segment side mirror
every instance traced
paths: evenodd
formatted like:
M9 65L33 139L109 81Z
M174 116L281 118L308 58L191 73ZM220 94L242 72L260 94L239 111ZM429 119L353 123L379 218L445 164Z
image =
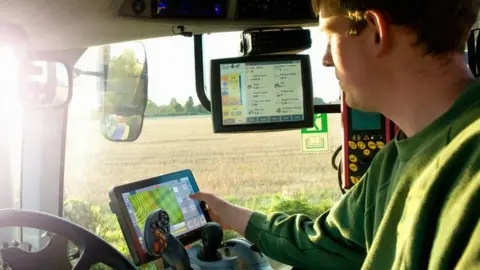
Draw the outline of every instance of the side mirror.
M18 99L20 104L29 109L36 109L67 106L71 98L72 86L70 81L69 72L66 66L62 63L51 61L28 61L21 64L19 71L19 82Z
M103 57L104 61L104 90L99 92L101 101L100 106L100 128L103 135L106 139L116 142L126 142L135 141L139 136L142 130L144 117L148 98L148 67L145 47L139 42L127 42L102 46Z

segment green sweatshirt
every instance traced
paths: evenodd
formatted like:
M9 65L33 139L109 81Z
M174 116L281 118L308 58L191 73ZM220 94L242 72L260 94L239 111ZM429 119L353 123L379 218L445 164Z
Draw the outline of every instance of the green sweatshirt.
M399 135L375 156L370 168L360 182L355 186L329 211L314 219L302 214L290 215L279 213L268 215L254 212L247 226L245 237L256 245L268 256L283 263L303 269L376 269L380 270L395 269L480 269L480 82L477 81L468 87L448 111L414 136L404 139Z

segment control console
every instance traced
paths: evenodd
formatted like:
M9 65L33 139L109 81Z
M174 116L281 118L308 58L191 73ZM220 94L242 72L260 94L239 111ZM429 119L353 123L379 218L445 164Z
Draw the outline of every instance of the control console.
M389 119L379 113L373 112L367 112L354 109L347 105L344 98L342 101L342 119L344 131L343 138L344 138L343 149L343 169L344 173L343 188L349 189L359 182L370 166L375 155L388 143L393 139L397 130L395 124Z
M222 243L223 237L223 231L218 223L210 222L202 228L201 245L195 245L186 251L182 243L170 233L170 218L166 211L160 209L151 213L146 220L144 233L145 245L148 253L153 257L158 258L162 257L168 265L180 270L187 269L204 270L215 269L230 270L243 269L272 269L266 256L264 255L247 240L239 239L233 239Z

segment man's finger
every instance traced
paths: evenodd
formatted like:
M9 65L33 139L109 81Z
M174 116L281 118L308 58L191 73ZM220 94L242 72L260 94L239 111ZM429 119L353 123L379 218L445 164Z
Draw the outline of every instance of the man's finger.
M189 196L190 198L195 200L199 200L201 196L201 194L195 193L194 194L190 194Z
M207 201L208 198L208 194L201 192L196 192L198 193L191 194L189 195L191 199L198 200Z

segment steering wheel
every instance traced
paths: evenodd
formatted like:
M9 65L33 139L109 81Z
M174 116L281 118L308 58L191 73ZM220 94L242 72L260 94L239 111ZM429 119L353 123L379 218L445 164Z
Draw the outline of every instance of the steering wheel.
M124 256L116 249L99 237L86 229L75 224L69 221L53 215L39 212L13 209L2 209L0 212L0 228L7 227L23 227L34 228L51 232L62 236L76 244L79 248L80 256L78 262L73 266L73 270L87 270L93 265L97 263L102 263L118 270L136 270L137 268ZM25 260L30 259L26 256Z

